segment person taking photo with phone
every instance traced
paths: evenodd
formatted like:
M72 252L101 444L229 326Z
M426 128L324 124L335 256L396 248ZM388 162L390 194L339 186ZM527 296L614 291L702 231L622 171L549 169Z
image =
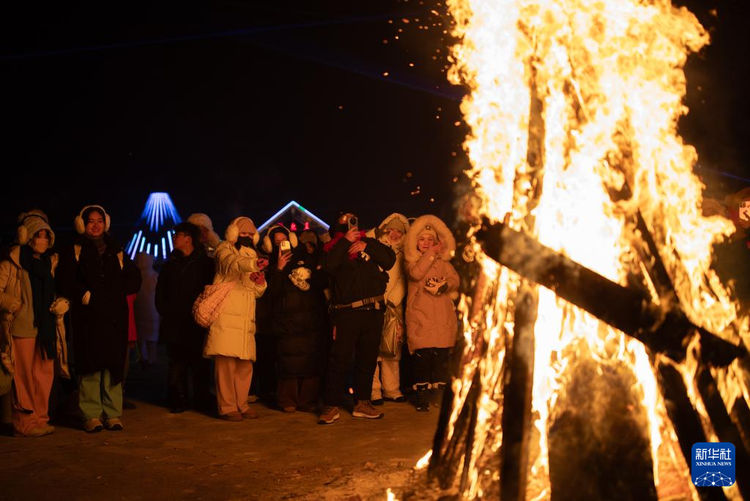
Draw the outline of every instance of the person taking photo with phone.
M310 254L304 246L299 247L296 235L281 227L273 236L278 245L274 246L275 266L270 267L267 273L268 286L267 293L273 309L271 327L276 343L276 374L277 378L276 401L278 408L288 413L299 411L317 412L320 393L320 383L327 353L327 341L324 330L326 313L323 291L327 284L327 276L318 265L316 256Z
M340 417L338 409L345 394L347 375L354 358L354 391L355 403L352 414L355 418L377 419L384 415L372 406L370 398L384 320L385 302L384 294L388 280L388 271L395 264L396 256L392 249L375 239L366 237L361 231L357 216L350 212L342 212L337 220L332 240L324 247L323 268L332 278L332 311L333 339L330 352L323 401L324 406L319 418L318 424L331 424Z

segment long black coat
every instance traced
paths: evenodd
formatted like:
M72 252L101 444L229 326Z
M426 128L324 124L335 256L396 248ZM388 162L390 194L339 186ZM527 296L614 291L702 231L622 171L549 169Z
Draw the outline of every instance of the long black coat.
M99 254L94 242L82 235L75 236L74 245L62 251L57 276L60 293L71 301L71 332L73 343L73 361L76 374L82 375L109 370L113 385L123 381L128 339L128 312L127 295L138 293L141 283L141 272L124 252L121 245L106 232L103 237L106 247L104 254ZM88 306L83 304L82 298L87 291L91 293ZM76 259L76 247L81 250Z
M203 291L205 286L212 283L215 271L215 265L214 260L210 258L201 249L197 249L186 258L181 251L175 250L164 265L158 277L155 294L155 306L161 317L159 341L163 343L182 345L197 350L202 350L207 330L195 323L192 314L192 307L196 299Z
M270 267L266 275L268 282L267 294L273 305L272 330L277 340L277 358L276 362L277 372L280 377L303 377L318 376L323 373L328 350L328 337L326 333L326 320L327 308L323 290L327 284L328 278L326 273L318 269L316 260L302 251L295 251L294 255L283 271L279 271L276 266ZM295 286L288 277L293 270L303 265L312 271L312 276L308 281L311 289L304 291Z

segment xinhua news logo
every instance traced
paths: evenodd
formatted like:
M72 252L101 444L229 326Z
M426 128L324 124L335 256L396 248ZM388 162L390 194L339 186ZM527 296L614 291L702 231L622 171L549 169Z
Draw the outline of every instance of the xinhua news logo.
M708 443L695 443L692 447L692 461L691 474L694 485L698 487L727 487L733 485L735 481L735 446L731 443L722 442Z

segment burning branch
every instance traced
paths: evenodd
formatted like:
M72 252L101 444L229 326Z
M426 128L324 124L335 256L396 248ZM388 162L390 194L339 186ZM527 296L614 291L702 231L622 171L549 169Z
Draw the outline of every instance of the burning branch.
M526 235L501 224L487 223L477 235L487 255L527 279L548 288L567 301L587 311L596 317L646 345L652 352L661 353L678 362L684 361L687 346L696 331L700 337L703 360L716 366L725 366L746 352L743 346L734 345L690 322L684 313L674 303L666 308L654 305L650 298L613 282L564 256L544 246Z

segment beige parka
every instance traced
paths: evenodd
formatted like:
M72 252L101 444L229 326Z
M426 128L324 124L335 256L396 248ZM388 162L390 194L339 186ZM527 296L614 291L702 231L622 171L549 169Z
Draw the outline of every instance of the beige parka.
M455 252L456 246L455 239L445 224L434 215L425 215L416 219L410 227L405 239L404 248L406 273L408 281L408 293L406 309L406 330L408 346L410 353L422 348L450 348L455 345L457 333L457 317L450 293L459 290L459 276L449 261ZM436 256L420 253L417 247L418 236L429 225L435 230L439 241L443 243L444 250ZM447 291L437 296L424 289L429 278L444 278L448 286Z
M33 312L31 302L31 287L28 274L22 267L20 263L20 246L16 245L12 247L0 264L0 361L7 373L14 374L11 336L28 337L35 337L37 332L33 322ZM67 363L67 346L65 346L65 329L63 321L63 314L58 314L57 318L56 327L58 339L58 350L65 350L58 357L58 362L63 365L58 368L58 372L65 377L69 377ZM54 252L51 256L51 272L54 277L59 260L58 254ZM16 300L21 304L21 309L15 312L11 312L11 306ZM58 300L68 302L63 297Z

